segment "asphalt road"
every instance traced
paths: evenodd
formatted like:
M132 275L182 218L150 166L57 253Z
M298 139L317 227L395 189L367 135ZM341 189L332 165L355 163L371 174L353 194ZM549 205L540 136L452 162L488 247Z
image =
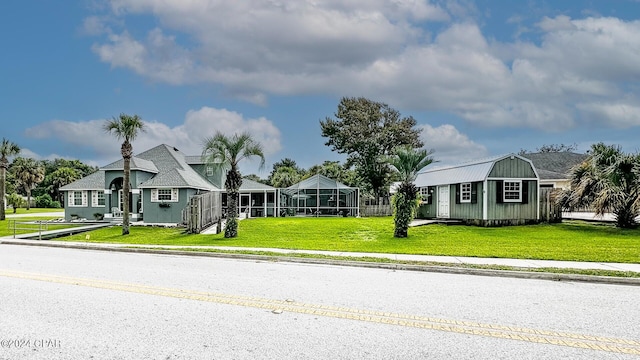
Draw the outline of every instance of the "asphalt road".
M640 359L640 287L518 279L272 262L255 262L243 260L0 245L0 359L474 359Z

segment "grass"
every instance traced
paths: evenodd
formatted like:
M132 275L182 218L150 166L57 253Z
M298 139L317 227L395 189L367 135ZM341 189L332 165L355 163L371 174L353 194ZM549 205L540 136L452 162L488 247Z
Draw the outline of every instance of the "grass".
M393 224L391 218L288 218L260 218L241 221L237 239L225 239L222 234L210 235L194 235L184 234L181 229L169 228L135 227L131 229L131 235L122 237L120 227L99 229L90 233L90 242L103 242L137 244L196 246L200 245L275 248L351 252L393 253L460 256L604 262L640 263L640 230L618 229L608 224L598 224L574 221L557 224L488 228L454 225L428 225L410 229L408 239L397 239L393 237ZM86 241L85 234L77 234L63 239L74 241Z
M54 212L59 213L62 218L64 215L64 209L58 208L59 209L51 208L31 208L28 210L25 208L18 208L16 209L16 213L17 215L26 214L32 214L36 217L38 213L50 213ZM4 211L6 216L14 215L13 211L14 210L10 208Z
M30 215L26 216L12 217L13 213L13 209L8 209L5 213L6 220L0 221L0 236L12 236L14 233L13 226L13 222L16 221L21 223L52 220L64 217L64 210L62 209L32 208L28 210L24 208L18 208L16 215ZM22 224L17 226L25 228L23 229L16 230L16 234L21 234L38 232L39 228L38 224L34 223L26 225ZM71 227L69 225L52 223L48 223L46 230L51 230ZM61 214L58 216L44 216L38 215L44 213L51 213L54 212Z

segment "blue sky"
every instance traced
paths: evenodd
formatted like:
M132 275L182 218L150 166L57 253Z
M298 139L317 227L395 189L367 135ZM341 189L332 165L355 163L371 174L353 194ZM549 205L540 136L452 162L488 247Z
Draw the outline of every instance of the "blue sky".
M625 151L639 151L640 124L640 2L631 0L592 1L412 0L217 1L213 0L81 0L77 1L27 0L2 3L0 34L3 50L0 62L1 135L20 145L24 155L40 159L69 158L100 166L119 159L119 141L100 130L104 121L122 113L141 115L148 128L133 144L136 153L162 143L173 145L190 155L200 154L204 137L220 132L248 131L263 143L268 165L260 172L255 164L246 164L243 170L266 178L272 163L288 156L307 168L326 160L343 160L344 156L330 151L321 135L319 121L334 114L341 96L362 96L389 104L406 116L416 117L426 147L435 150L435 158L445 165L557 143L578 144L578 151L586 151L592 143L601 141L622 146Z

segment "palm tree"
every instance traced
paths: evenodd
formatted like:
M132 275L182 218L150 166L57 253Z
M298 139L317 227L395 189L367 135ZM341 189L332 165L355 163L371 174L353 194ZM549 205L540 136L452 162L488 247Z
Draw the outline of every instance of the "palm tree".
M394 209L394 237L403 238L407 238L409 223L413 220L418 204L418 189L414 183L418 172L435 161L430 155L434 152L423 149L415 149L409 146L396 148L392 155L385 159L397 173L398 178L400 182L397 188L397 192L393 195L392 202Z
M277 188L285 188L297 183L301 180L301 176L299 172L295 169L287 166L283 166L278 168L273 174L271 181L271 185Z
M3 137L0 147L0 220L5 220L5 203L6 181L6 171L9 165L8 158L19 154L20 150L19 146Z
M130 162L133 155L133 148L131 143L137 136L140 131L144 131L145 127L141 118L137 115L132 116L122 113L117 118L115 117L104 124L103 129L108 133L115 135L117 139L124 140L121 146L121 154L123 158L124 167L123 184L123 214L122 235L129 235L129 207L130 199L129 195L130 191Z
M227 194L227 216L225 228L225 238L237 237L238 231L237 215L238 197L240 187L242 183L242 177L238 168L238 164L241 160L255 156L261 159L260 168L264 166L265 159L261 145L257 142L248 133L236 134L230 137L218 132L214 136L206 139L202 156L208 164L226 171L225 187Z
M10 170L14 173L16 181L24 190L27 196L26 210L30 210L31 190L44 180L45 174L44 166L31 158L27 158L17 157L14 161Z
M592 207L598 216L609 212L614 214L617 227L624 228L635 228L637 224L635 219L640 213L640 154L624 154L619 147L599 143L592 145L588 158L582 163L571 169L571 189L563 193L559 201L570 210L579 207Z

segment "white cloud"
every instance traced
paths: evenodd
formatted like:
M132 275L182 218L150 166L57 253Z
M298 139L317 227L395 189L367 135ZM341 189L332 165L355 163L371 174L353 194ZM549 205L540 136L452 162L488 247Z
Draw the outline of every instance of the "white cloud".
M625 129L636 126L640 126L640 105L636 103L632 103L623 101L614 101L610 102L586 103L577 104L577 108L585 113L586 117L596 123L607 122L616 128Z
M640 22L601 17L574 19L567 16L545 17L536 23L540 42L518 40L510 43L490 42L477 24L469 20L468 14L477 12L473 5L463 1L447 2L446 10L428 0L325 0L285 2L259 0L247 1L197 0L112 0L110 16L125 18L131 14L152 15L158 20L157 27L148 30L146 37L137 38L125 27L118 31L101 29L97 20L88 19L84 27L108 34L92 48L101 60L114 66L127 68L147 78L172 84L211 83L223 86L224 92L255 104L267 105L269 95L327 94L371 97L408 110L434 110L452 113L476 125L500 127L527 127L549 131L561 131L579 126L584 109L575 104L611 103L627 95L630 84L640 80ZM433 35L428 26L435 21L449 21ZM621 122L635 127L633 119Z
M237 132L247 132L262 144L266 156L274 154L281 150L281 135L279 129L269 120L263 117L252 119L244 118L242 114L236 112L208 107L202 107L201 109L188 111L183 124L174 127L155 121L145 121L145 130L139 133L133 143L135 153L141 152L160 144L166 144L175 146L187 155L201 155L205 137L213 136L217 130L229 136ZM82 149L89 150L95 153L100 160L104 161L101 166L109 162L117 160L120 156L120 141L103 130L104 120L95 120L76 122L61 120L52 120L27 129L26 135L33 138L42 139L53 138L65 144L72 145L78 149L78 155L82 154Z
M445 165L455 164L488 156L488 151L486 147L473 141L465 134L460 133L453 125L445 124L437 127L433 127L429 125L418 125L417 127L421 129L420 140L424 142L425 148L434 150L433 157L439 162L434 165L440 166Z

